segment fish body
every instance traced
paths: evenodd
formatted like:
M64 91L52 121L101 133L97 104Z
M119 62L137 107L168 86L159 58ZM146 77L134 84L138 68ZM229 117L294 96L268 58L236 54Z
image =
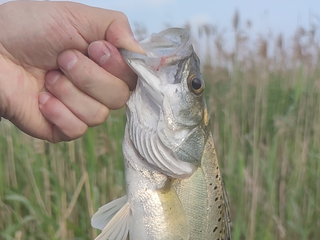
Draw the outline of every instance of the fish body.
M224 185L221 179L221 175L211 134L206 141L205 147L200 166L199 166L193 175L185 179L175 179L173 182L173 186L181 202L188 221L189 235L190 240L210 239L231 240L231 233L230 226L231 222L229 214L229 209L227 196L225 190Z
M102 230L97 239L118 239L125 240L129 234L129 240L192 240L231 239L230 235L227 199L211 135L207 127L209 122L204 94L205 85L200 72L200 63L190 41L188 32L182 29L172 28L153 35L140 43L146 52L146 56L122 50L122 55L129 65L138 74L138 80L136 88L127 103L127 121L123 145L125 165L126 189L127 195L101 207L92 219L92 226Z

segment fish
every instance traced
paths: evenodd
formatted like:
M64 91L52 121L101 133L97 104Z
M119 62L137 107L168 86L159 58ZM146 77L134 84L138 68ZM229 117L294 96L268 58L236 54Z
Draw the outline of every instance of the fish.
M124 158L126 186L126 195L103 206L92 216L91 225L102 231L95 240L123 240L127 239L136 240L231 240L231 225L228 199L218 162L212 135L209 128L209 118L204 94L205 84L201 74L199 58L193 48L188 30L179 28L170 28L151 36L139 42L146 54L140 54L121 49L122 57L138 76L137 85L127 103L126 115L127 119L122 147Z

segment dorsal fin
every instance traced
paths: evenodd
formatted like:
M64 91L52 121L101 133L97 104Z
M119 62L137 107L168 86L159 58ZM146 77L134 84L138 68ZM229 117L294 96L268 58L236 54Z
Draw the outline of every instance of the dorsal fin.
M101 207L93 216L91 221L91 225L95 228L102 230L95 240L126 240L128 235L129 229L130 209L130 205L127 201L127 196L124 196L109 203Z

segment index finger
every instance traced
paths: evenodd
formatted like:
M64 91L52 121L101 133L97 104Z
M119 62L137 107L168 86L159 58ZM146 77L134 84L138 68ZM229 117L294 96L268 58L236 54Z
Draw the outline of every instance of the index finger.
M135 88L137 80L137 76L130 67L126 64L117 48L116 48L110 43L106 41L97 41L90 44L88 49L88 53L91 59L92 59L100 66L108 72L127 83L131 92Z

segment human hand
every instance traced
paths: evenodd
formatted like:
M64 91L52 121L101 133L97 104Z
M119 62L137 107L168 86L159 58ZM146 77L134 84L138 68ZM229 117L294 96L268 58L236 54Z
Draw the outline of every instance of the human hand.
M75 139L83 135L89 126L95 126L105 121L109 113L109 109L116 109L122 107L129 97L129 90L134 88L136 81L136 76L124 62L117 48L123 48L140 53L143 51L138 43L134 39L128 21L124 14L109 10L95 8L71 2L10 2L0 6L0 116L9 120L23 131L32 136L52 142L56 142Z

